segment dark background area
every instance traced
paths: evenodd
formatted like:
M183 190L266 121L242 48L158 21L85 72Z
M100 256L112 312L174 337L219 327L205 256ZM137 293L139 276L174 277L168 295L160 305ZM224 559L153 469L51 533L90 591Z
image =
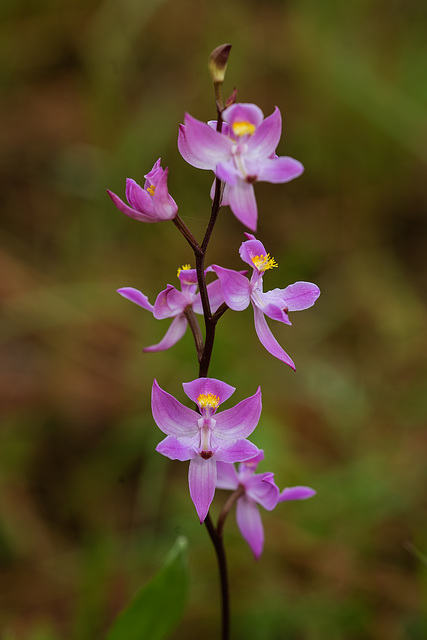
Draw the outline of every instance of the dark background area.
M298 364L296 374L268 354L256 340L251 311L227 314L220 320L210 374L236 386L235 402L252 394L261 383L264 410L252 440L267 453L262 470L272 470L280 487L306 483L319 493L309 502L284 504L264 515L267 547L256 565L231 516L225 533L230 565L234 640L421 640L427 638L426 395L427 85L427 4L418 0L281 1L109 0L3 0L0 7L0 204L1 208L0 435L0 636L6 640L96 640L139 586L151 577L179 533L189 537L192 592L185 618L172 637L176 640L217 639L219 632L216 565L206 530L200 526L188 494L186 464L169 461L153 451L162 436L150 416L151 379L184 402L181 383L198 375L191 334L168 352L143 355L142 348L159 340L168 325L116 295L116 288L133 285L152 300L167 283L176 284L176 268L192 260L191 252L172 224L144 225L119 214L105 193L108 187L123 197L126 176L140 181L160 155L170 170L169 188L186 223L201 237L209 215L211 175L188 166L179 155L175 141L185 110L202 121L216 117L206 58L219 43L233 43L225 86L227 96L237 86L239 101L257 103L268 116L276 104L282 110L283 134L277 153L298 158L307 168L302 177L286 185L258 184L259 237L280 266L265 275L265 288L283 287L296 280L312 280L323 292L313 309L292 316L293 327L270 323L277 338ZM245 231L227 208L222 209L207 261L236 269L244 268L237 253Z

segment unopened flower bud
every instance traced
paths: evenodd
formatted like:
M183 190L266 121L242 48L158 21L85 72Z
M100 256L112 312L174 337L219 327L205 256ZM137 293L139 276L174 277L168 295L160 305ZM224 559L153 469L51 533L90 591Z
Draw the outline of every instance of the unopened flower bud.
M227 64L228 59L232 44L223 44L214 49L210 55L208 64L210 73L215 84L224 82L224 80Z

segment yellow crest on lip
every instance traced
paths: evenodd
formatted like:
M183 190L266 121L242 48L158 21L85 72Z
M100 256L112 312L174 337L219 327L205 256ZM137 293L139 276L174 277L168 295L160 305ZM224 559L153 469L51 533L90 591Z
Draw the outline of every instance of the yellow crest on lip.
M265 254L267 255L253 256L251 259L255 267L260 271L264 271L278 266L274 258L270 258L270 254Z
M197 399L197 402L201 408L217 408L220 402L220 398L212 393L207 393L209 394L200 394Z
M181 266L183 267L178 268L177 272L177 276L178 278L181 272L182 271L191 270L191 265L189 264L185 264Z
M151 185L145 190L150 194L148 195L154 196L156 188L155 185Z
M233 132L236 136L240 137L244 135L252 135L256 129L255 125L247 121L237 121L232 124L232 128Z

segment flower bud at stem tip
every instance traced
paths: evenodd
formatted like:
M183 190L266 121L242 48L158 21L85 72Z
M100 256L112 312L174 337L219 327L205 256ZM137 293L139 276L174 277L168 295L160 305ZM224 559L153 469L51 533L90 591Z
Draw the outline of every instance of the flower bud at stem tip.
M224 80L227 64L228 59L232 45L230 44L223 44L214 49L210 55L208 64L212 79L215 84L224 82Z

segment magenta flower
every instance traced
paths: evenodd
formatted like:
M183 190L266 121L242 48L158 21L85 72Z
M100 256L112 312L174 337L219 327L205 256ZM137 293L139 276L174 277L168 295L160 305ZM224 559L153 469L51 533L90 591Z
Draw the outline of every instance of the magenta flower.
M231 309L238 311L245 310L251 302L254 312L255 329L261 343L272 355L295 369L294 362L278 343L268 326L265 315L286 324L291 325L287 312L307 309L313 305L320 294L320 290L315 284L301 281L290 285L284 289L276 289L263 293L263 276L266 271L277 266L276 262L266 251L262 243L251 234L245 233L248 240L242 243L239 252L242 260L253 268L253 273L250 280L239 272L221 267L217 265L212 266L221 283L224 300Z
M257 225L257 207L253 185L257 181L264 181L272 183L285 183L297 177L305 170L300 162L290 157L278 157L275 152L280 139L282 126L280 110L276 107L271 115L264 119L263 113L259 107L253 104L233 104L222 112L224 123L221 134L208 124L198 121L188 114L185 115L185 125L180 125L178 144L180 153L187 162L196 168L212 170L218 178L226 183L222 204L229 204L234 215L246 226L255 232Z
M183 461L190 460L189 471L189 486L190 494L201 523L205 519L214 496L217 474L216 468L218 462L226 462L230 463L249 459L258 453L258 448L246 439L256 427L261 413L261 392L260 387L254 395L242 401L233 407L217 414L217 407L231 396L235 388L219 380L210 378L200 378L183 385L184 391L189 398L198 405L198 412L184 406L172 396L161 389L154 379L152 391L152 412L156 425L168 436L155 448L159 453L171 459Z
M139 221L151 223L174 219L178 210L178 206L170 195L167 188L168 167L164 171L160 165L161 159L159 158L149 173L144 176L146 180L143 188L132 179L127 178L126 185L126 197L130 206L126 205L117 195L108 190L107 191L117 208L126 215Z
M197 274L195 269L191 269L190 265L185 265L177 271L181 286L181 292L171 285L159 293L153 306L143 292L131 287L126 287L116 290L119 294L152 313L156 319L174 318L167 332L161 341L157 344L144 348L143 352L155 352L168 349L178 342L186 332L188 322L185 312L187 308L192 308L195 313L203 314L202 305L200 295L197 291ZM220 280L216 280L207 286L208 295L212 312L214 313L223 301ZM212 271L212 267L208 267L205 272Z
M281 493L274 481L274 474L270 472L255 474L259 462L264 459L264 454L261 449L255 457L240 464L237 471L234 465L221 462L217 464L217 488L236 491L241 486L244 490L243 495L238 498L236 509L237 524L242 535L249 545L257 561L262 554L264 543L264 532L261 517L257 506L258 504L268 510L273 510L279 502L287 500L295 500L311 498L316 493L313 489L303 486L288 488Z

